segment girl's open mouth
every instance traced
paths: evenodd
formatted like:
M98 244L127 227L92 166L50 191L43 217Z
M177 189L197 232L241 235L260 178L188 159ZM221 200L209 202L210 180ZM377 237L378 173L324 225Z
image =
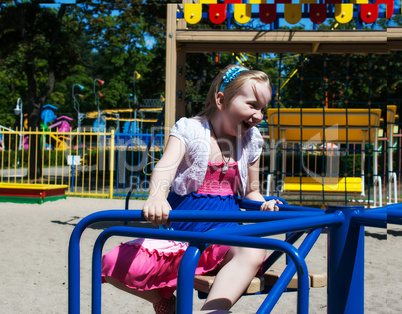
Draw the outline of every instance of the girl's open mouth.
M242 123L245 128L247 129L251 128L251 124L248 123L244 121Z

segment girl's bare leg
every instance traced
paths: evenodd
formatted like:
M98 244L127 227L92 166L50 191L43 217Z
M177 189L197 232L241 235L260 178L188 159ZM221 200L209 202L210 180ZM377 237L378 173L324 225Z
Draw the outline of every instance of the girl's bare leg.
M229 251L223 263L224 265L219 271L212 286L208 296L201 310L229 310L244 292L259 269L266 255L266 251L259 249L239 247L232 247Z
M104 276L105 280L112 285L119 289L139 297L148 301L154 304L157 303L163 299L158 290L152 290L140 291L128 287L117 280L109 276Z

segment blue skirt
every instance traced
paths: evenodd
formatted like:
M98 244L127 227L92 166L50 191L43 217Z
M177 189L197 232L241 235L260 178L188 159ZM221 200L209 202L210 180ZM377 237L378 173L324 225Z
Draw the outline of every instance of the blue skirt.
M240 210L237 196L229 195L225 196L213 195L206 195L193 193L183 196L178 195L174 192L170 192L167 199L173 210L197 210L204 211L208 210L219 211L238 211ZM169 226L175 230L192 231L197 231L202 232L218 228L235 226L239 223L220 223L208 222L172 222Z

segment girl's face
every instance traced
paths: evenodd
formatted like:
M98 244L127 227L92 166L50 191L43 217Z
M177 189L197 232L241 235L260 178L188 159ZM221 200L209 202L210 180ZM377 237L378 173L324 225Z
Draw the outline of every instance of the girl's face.
M221 129L224 134L237 137L243 137L251 127L258 125L262 120L266 109L271 98L270 90L267 84L249 79L238 92L236 96L231 99L230 102L221 107L221 119L222 117ZM224 91L222 93L220 101L224 101Z

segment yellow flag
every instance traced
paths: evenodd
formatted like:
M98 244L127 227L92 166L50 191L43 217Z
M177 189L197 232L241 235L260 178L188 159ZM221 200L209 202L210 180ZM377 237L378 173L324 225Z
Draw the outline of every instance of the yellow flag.
M135 79L139 79L141 76L136 70L135 73Z

